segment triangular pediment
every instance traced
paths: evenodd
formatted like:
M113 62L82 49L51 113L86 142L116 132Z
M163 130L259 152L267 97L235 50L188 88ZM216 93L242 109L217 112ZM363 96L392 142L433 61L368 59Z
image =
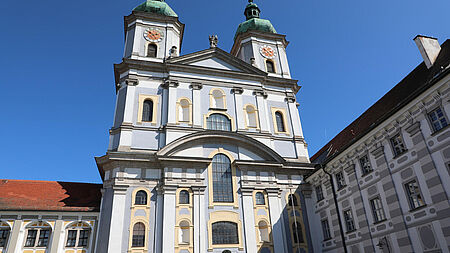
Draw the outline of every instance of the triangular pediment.
M268 75L265 72L220 49L218 47L209 49L174 58L169 59L166 63L172 64L188 66L196 67L207 68L215 70L230 71L251 74L264 75Z

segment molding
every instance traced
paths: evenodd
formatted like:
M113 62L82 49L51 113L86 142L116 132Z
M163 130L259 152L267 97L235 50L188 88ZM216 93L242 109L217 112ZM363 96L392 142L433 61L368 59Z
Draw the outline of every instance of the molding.
M139 84L139 80L137 79L131 78L127 78L129 79L125 79L125 81L126 85L131 86L137 86Z
M190 86L189 87L190 89L197 90L201 90L203 88L203 84L200 83L192 82Z
M268 97L268 93L264 90L262 89L260 90L254 90L253 93L254 96L260 96L266 99Z
M234 87L231 89L232 93L239 95L242 95L244 91L245 90L241 87Z
M420 132L421 130L421 126L419 121L416 122L405 128L406 132L411 136L412 136Z

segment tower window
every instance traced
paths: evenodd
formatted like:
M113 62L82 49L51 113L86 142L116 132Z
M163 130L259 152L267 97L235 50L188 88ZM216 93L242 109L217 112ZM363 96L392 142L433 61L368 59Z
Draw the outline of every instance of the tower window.
M261 192L257 192L255 195L255 199L256 205L265 205L265 201L264 194Z
M142 121L147 122L152 122L153 120L153 105L154 107L153 101L148 99L149 100L145 100L143 106L143 110Z
M212 240L213 240L212 244L215 245L239 244L238 231L238 227L236 223L230 222L217 222L212 224Z
M181 221L179 225L180 229L179 238L179 242L182 244L189 244L190 242L190 226L188 222L186 221Z
M275 73L275 66L273 61L269 60L267 60L266 63L266 69L268 73Z
M264 221L260 221L258 224L259 233L260 237L260 241L263 242L270 242L268 227L267 223Z
M293 236L293 240L295 244L302 243L304 243L303 233L301 224L298 222L294 222L292 225Z
M145 243L145 226L143 223L139 222L133 226L132 245L132 247L144 247Z
M189 204L190 200L189 202L189 192L185 190L181 190L183 191L180 191L179 196L179 204Z
M146 192L141 190L136 193L135 201L135 205L147 205L147 194Z
M296 195L292 194L290 194L288 198L288 203L289 201L288 205L292 207L293 206L299 206L298 201Z
M281 112L277 111L278 112L275 112L276 125L278 133L279 132L286 132L285 126L284 123L283 114Z
M213 202L232 203L233 201L233 188L232 175L231 164L230 160L226 155L222 154L218 154L214 156L212 163L212 168L213 190Z
M211 114L207 119L207 129L211 130L230 131L231 131L231 120L226 117L225 115L219 114Z
M156 58L157 56L157 46L154 44L149 44L147 50L147 57L151 57Z

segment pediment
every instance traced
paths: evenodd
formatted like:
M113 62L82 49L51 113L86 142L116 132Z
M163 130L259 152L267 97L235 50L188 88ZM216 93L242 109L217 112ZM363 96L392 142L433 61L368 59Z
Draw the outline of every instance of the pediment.
M171 64L206 68L218 70L229 71L251 74L263 75L267 75L267 73L259 69L224 51L218 48L209 49L174 58L169 59L166 63Z

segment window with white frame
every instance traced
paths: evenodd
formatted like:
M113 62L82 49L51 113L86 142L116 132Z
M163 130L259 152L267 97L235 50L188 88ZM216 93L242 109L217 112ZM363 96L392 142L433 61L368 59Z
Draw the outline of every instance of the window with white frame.
M368 155L365 155L359 159L360 164L362 173L362 175L365 175L373 171Z
M89 240L90 234L90 228L88 224L82 222L78 222L78 223L71 225L67 230L67 234L66 247L81 247L85 248L88 247Z
M345 180L344 176L343 171L340 171L336 173L335 178L336 176L336 181L338 190L341 189L346 186Z
M10 228L8 224L1 222L0 223L0 248L3 248L7 246L8 240L10 233Z
M351 209L344 211L344 219L346 227L347 232L351 232L355 230L355 225Z
M329 226L328 219L326 219L321 221L322 227L322 229L324 240L328 240L331 239L331 234Z
M382 204L381 199L378 197L377 197L371 200L370 199L370 203L374 220L375 223L378 222L382 221L386 219L385 213Z
M319 185L315 187L316 197L317 197L317 201L320 201L324 199L323 191L322 186L323 185Z
M402 138L400 134L400 133L390 139L391 144L394 154L395 157L400 155L407 151L407 150L405 146Z
M421 195L419 185L417 181L415 180L413 180L405 184L405 188L411 209L415 209L421 207L425 205L425 203Z
M27 230L27 234L26 238L25 247L47 247L49 242L51 231L52 230L44 228L40 228L38 229L31 229Z
M447 119L444 114L443 110L439 107L434 110L428 113L428 117L430 121L434 132L438 131L442 129L448 125Z

